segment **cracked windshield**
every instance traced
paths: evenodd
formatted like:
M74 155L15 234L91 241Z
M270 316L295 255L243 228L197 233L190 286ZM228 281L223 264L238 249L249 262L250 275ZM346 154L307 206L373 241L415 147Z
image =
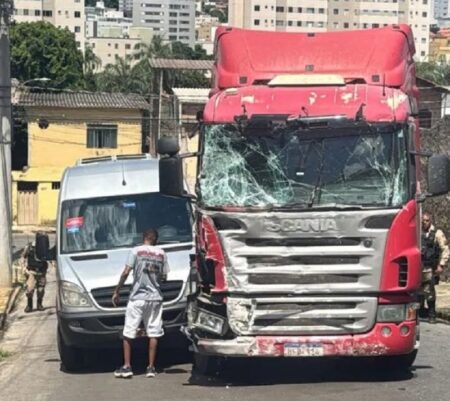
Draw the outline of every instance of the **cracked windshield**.
M191 218L190 206L186 199L175 198L155 193L156 194L134 195L117 197L97 198L65 201L62 206L62 253L103 250L107 249L134 246L141 243L143 231L149 227L156 227L159 237L158 244L165 244L187 242L192 241Z
M302 131L288 127L263 128L249 135L242 134L237 126L230 124L206 125L200 184L201 202L207 207L253 207L308 208L345 205L351 206L378 207L400 206L408 197L407 163L405 140L403 130L376 132L367 128L347 134L342 127L338 130Z

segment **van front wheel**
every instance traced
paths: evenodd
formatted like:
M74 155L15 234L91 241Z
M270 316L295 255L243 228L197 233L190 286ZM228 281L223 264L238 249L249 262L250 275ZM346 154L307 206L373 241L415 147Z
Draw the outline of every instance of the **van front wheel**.
M84 364L84 354L82 350L69 346L65 343L60 330L58 326L57 335L57 344L63 370L69 372L78 371L82 369Z

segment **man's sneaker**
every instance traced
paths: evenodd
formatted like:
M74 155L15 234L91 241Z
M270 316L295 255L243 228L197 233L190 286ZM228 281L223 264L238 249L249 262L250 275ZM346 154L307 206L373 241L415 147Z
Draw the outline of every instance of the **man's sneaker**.
M133 373L130 367L125 367L123 366L119 368L114 372L114 376L117 378L131 378L133 375Z
M156 371L155 367L149 367L151 366L147 367L146 372L146 377L155 377L156 375Z

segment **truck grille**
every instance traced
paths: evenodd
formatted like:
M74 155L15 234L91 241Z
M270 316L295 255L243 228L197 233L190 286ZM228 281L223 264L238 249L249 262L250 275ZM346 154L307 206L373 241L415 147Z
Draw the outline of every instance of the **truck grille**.
M116 287L105 287L101 288L94 289L90 292L98 305L105 308L113 308L112 301L112 296L114 291ZM177 281L168 281L160 284L160 288L162 293L164 302L168 302L177 298L178 297L183 286L183 281L179 280ZM128 301L129 296L131 288L130 284L122 287L120 291L120 298L119 307L125 307Z
M353 334L366 332L372 327L375 321L377 298L348 298L334 297L329 299L314 297L290 299L282 298L244 299L230 298L228 313L231 327L238 335L268 335L272 334L281 335L327 335L349 333ZM248 312L242 313L244 307ZM246 316L245 321L242 316Z

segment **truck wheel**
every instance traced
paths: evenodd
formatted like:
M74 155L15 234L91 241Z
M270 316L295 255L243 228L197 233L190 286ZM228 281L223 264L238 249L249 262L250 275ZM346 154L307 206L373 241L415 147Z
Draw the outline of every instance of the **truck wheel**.
M84 364L84 353L79 349L72 347L68 346L64 341L59 328L58 327L57 334L57 344L62 366L64 371L70 372L74 371L78 371L82 369Z
M216 374L220 368L221 358L214 356L200 354L196 352L194 355L193 365L193 369L196 373L207 376L211 376Z

